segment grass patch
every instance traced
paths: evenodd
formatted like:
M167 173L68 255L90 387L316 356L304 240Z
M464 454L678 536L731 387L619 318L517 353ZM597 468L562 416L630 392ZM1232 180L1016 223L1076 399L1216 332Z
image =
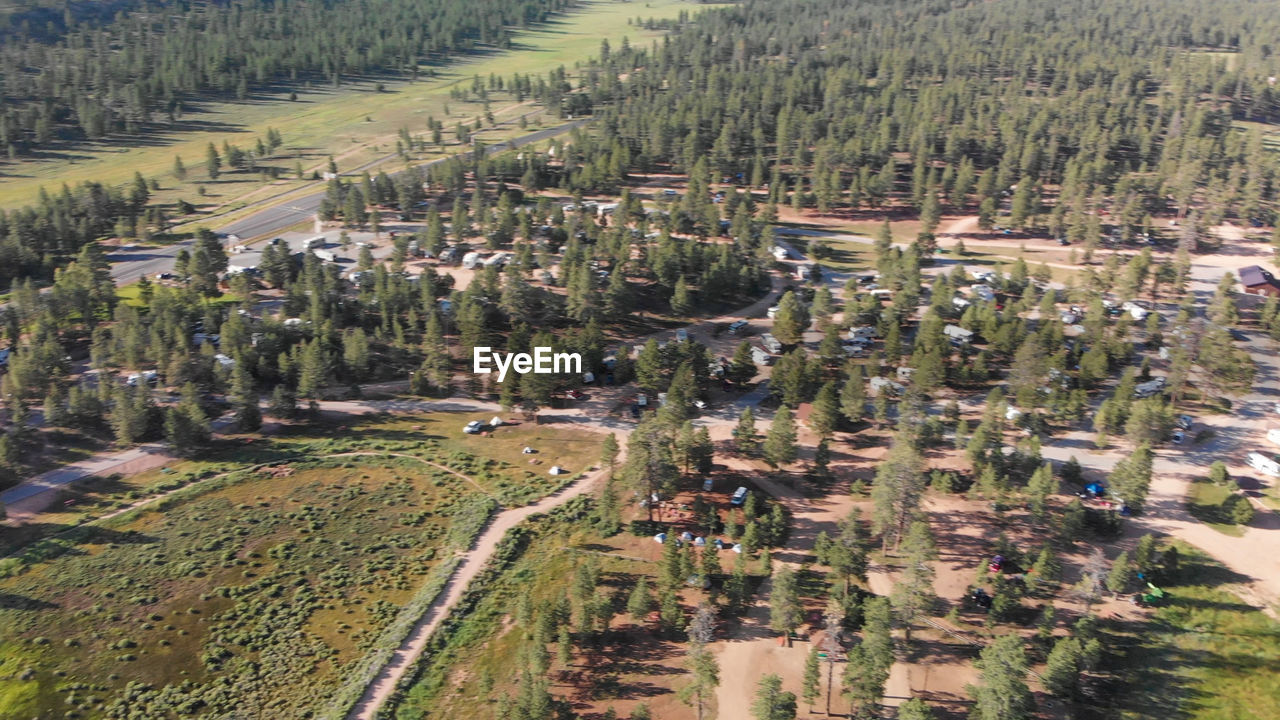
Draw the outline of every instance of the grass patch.
M141 299L141 288L135 282L117 288L117 296L120 302L133 307L142 308L148 305ZM213 298L209 298L205 301L211 305L225 305L241 303L242 297L229 293L225 293ZM153 290L155 285L153 280Z
M149 717L232 712L248 707L273 707L281 716L298 717L310 712L365 655L446 550L465 543L455 539L455 520L474 535L474 490L456 476L402 459L375 459L360 464L324 459L296 465L288 476L242 470L164 502L27 548L27 571L0 582L0 659L0 695L16 692L14 682L37 682L36 705L40 716L58 716L85 704L108 716L122 707ZM227 697L222 683L237 687L237 697ZM258 674L260 662L270 662L272 673ZM147 689L124 691L130 682L144 683Z
M1182 718L1188 720L1267 720L1280 716L1280 624L1224 589L1223 585L1244 580L1214 562L1189 545L1178 543L1183 566L1175 581L1167 584L1172 593L1166 605L1155 609L1148 622L1124 624L1108 646L1116 648L1110 671L1127 686L1108 693L1108 699L1114 704L1104 716L1129 720L1152 718Z
M52 192L64 182L72 186L87 180L122 186L137 172L160 180L161 190L153 195L156 202L167 203L182 199L202 204L237 206L310 184L292 179L266 184L256 172L225 173L217 181L208 181L201 167L208 142L220 146L224 140L245 147L274 127L283 135L284 146L262 164L278 166L289 179L297 162L308 172L321 167L332 154L344 171L395 154L396 135L403 126L416 136L427 134L426 119L431 115L451 129L455 122L468 123L485 112L484 103L451 99L449 93L459 83L468 88L475 75L509 77L513 71L540 77L562 65L568 68L598 53L604 38L616 48L626 36L633 45L645 46L662 34L627 24L636 17L671 18L690 10L690 4L676 0L655 0L640 8L629 3L583 1L576 12L552 17L552 22L514 34L513 51L487 51L454 59L431 76L414 83L376 78L351 79L338 89L318 86L298 89L298 102L289 102L286 93L258 93L246 101L209 103L187 113L183 120L226 130L192 131L153 135L148 143L79 143L71 156L40 161L25 160L12 166L0 190L0 206L10 207L33 202L42 186ZM499 123L537 109L519 104L507 93L491 93L492 108ZM189 170L186 181L178 181L171 173L175 154L182 157ZM442 155L435 151L414 158L421 160ZM196 187L205 187L208 196L197 197ZM376 92L378 82L385 83L386 92ZM492 136L487 125L482 137Z
M1218 485L1201 479L1197 479L1190 484L1186 500L1187 509L1194 517L1217 531L1230 536L1239 537L1244 534L1243 528L1235 523L1230 516L1228 500L1235 496L1230 487Z

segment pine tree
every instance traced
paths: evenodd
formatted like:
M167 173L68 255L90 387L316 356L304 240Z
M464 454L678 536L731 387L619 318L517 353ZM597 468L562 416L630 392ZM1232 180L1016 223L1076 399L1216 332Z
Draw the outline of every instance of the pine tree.
M610 537L620 531L619 503L614 479L610 476L605 482L595 509L596 527L599 533L605 537Z
M211 180L217 180L220 174L221 159L216 148L211 141L206 148L206 160L205 167L207 176Z
M1027 664L1021 638L1016 633L1001 636L982 650L976 664L980 672L980 684L969 687L970 695L975 701L972 717L976 720L1028 720L1033 716L1034 704L1033 697L1026 683Z
M820 437L824 439L830 437L835 430L839 417L839 400L835 383L829 382L822 386L814 399L809 420L810 429Z
M934 720L935 717L932 710L924 701L919 698L912 698L899 706L898 711L897 720Z
M196 388L193 384L189 383L182 388L182 399L176 406L169 408L166 412L164 423L165 436L175 453L182 455L192 455L209 443L212 433L210 423L198 403Z
M770 614L770 628L786 636L788 647L791 643L791 633L799 626L803 619L803 608L800 601L797 575L789 568L784 568L773 575L772 586L769 598Z
M695 307L693 297L682 275L676 282L670 303L672 312L675 316L686 317L693 314Z
M820 669L819 647L814 644L806 658L802 682L802 698L809 706L809 713L813 714L813 705L820 695L820 682L821 678Z
M751 706L750 711L754 720L793 720L796 716L796 699L793 693L783 691L781 677L771 674L763 677L758 683L754 701Z
M633 587L627 602L627 613L636 624L643 624L654 607L654 602L648 584L648 578L642 575Z
M866 392L862 367L851 363L848 367L847 378L841 389L840 400L840 412L849 422L855 424L861 422L866 414Z
M739 421L733 432L735 446L739 452L750 454L755 452L757 435L754 414L750 406L746 406L740 415Z
M897 616L904 626L904 638L909 642L911 625L936 602L934 587L935 571L932 564L938 557L930 529L926 521L919 520L912 523L902 546L906 556L906 563L901 575L895 583L890 599Z
M750 344L744 341L736 347L728 372L729 379L737 386L745 386L757 373L757 368L754 361Z
M610 476L612 476L614 470L619 456L619 448L615 433L610 433L602 443L600 463L609 469Z
M1121 595L1126 592L1133 579L1133 570L1127 551L1122 551L1116 558L1108 575L1106 581L1107 588L1114 594Z
M242 432L251 432L261 428L262 416L259 407L259 398L253 383L253 379L241 358L237 360L232 372L232 396L237 424Z
M187 176L187 171L179 155L175 155L174 159L172 172L175 178L180 181L184 181Z
M792 463L797 458L796 430L792 413L786 405L782 405L775 414L762 447L763 456L773 467L778 467Z
M808 328L810 321L808 310L793 291L786 291L778 302L778 309L774 317L773 334L783 345L794 345L801 342L803 332Z
M692 643L686 659L686 666L692 676L690 683L681 689L678 694L682 701L696 707L698 720L702 720L707 700L720 684L719 667L714 655L701 643Z
M1081 649L1079 640L1073 637L1063 637L1056 642L1048 656L1042 679L1045 690L1058 697L1069 698L1075 694L1079 678Z

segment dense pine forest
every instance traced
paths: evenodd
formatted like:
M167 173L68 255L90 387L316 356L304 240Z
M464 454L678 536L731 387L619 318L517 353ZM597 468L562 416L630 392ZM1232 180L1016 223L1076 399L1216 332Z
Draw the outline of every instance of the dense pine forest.
M825 210L838 206L876 208L901 198L929 218L944 204L961 207L973 202L989 225L1003 194L1010 191L1015 226L1041 222L1076 241L1096 241L1102 225L1095 210L1110 211L1127 240L1160 211L1196 215L1192 230L1231 217L1269 222L1275 212L1276 156L1264 132L1280 119L1280 59L1275 55L1280 6L1273 2L1123 2L1018 0L990 3L825 1L813 2L754 2L708 14L652 53L639 48L609 53L586 81L606 147L570 184L586 190L608 186L604 164L621 150L639 170L666 163L687 170L706 157L712 173L770 189L772 200Z
M380 0L373 2L254 0L247 2L180 2L65 3L60 13L50 7L14 12L0 21L0 143L12 159L61 141L104 138L116 133L144 134L158 123L170 124L182 114L184 104L221 97L244 99L253 91L277 84L312 82L339 84L344 76L389 72L416 78L420 65L439 55L468 50L480 45L503 47L510 39L510 28L546 20L547 14L571 4L563 0L482 0L462 3L443 0ZM104 11L107 6L120 12L113 16Z

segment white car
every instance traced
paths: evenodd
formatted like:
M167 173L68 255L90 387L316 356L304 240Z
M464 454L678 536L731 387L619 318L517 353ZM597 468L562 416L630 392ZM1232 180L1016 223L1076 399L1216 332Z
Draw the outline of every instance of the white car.
M479 434L483 427L483 423L477 420L467 423L463 430L465 434Z

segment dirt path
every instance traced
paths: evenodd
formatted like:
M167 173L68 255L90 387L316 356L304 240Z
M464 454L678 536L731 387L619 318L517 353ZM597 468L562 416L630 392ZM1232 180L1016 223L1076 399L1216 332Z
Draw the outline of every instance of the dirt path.
M462 553L461 560L442 592L427 610L392 657L366 689L359 702L347 715L348 720L373 720L382 706L390 696L415 660L420 656L432 634L460 598L467 587L485 565L506 533L533 514L546 512L572 499L590 491L606 471L598 470L576 481L558 493L547 497L532 505L506 510L496 514L469 551Z

